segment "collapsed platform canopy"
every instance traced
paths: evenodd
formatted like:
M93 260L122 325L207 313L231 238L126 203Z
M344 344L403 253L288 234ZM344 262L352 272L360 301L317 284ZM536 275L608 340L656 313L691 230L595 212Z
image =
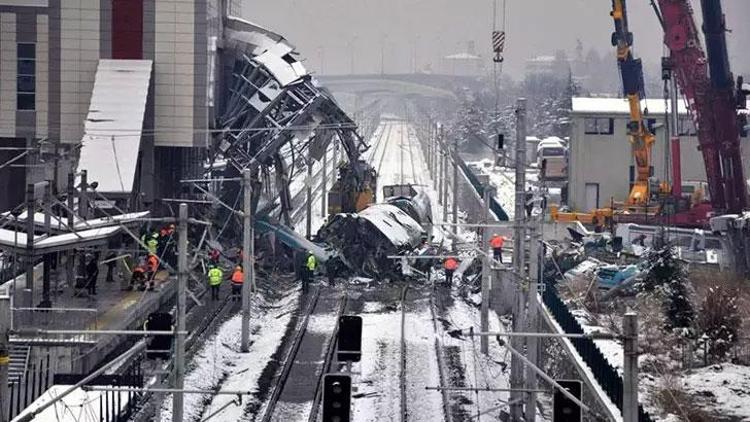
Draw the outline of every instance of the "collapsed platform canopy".
M145 112L152 72L152 60L100 60L97 71L82 143L78 172L85 169L88 173L88 181L98 182L98 191L106 193L130 193L134 186Z

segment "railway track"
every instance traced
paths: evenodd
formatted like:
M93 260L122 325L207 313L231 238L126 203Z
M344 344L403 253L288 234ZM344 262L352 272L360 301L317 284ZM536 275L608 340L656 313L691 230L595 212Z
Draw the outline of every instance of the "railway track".
M401 309L401 327L400 350L400 371L399 375L400 395L400 414L402 422L407 422L408 418L407 393L406 367L407 365L406 332L405 333L406 310L406 297L408 290L408 285L403 287L401 295L401 301L400 305Z
M443 349L442 338L445 333L443 328L437 316L437 302L441 299L436 295L435 287L430 292L430 312L435 333L434 345L435 349L439 375L440 385L444 387L450 385L446 375L448 370L445 361ZM446 390L441 390L444 417L446 422L453 422L452 412L451 414L449 392Z
M387 150L386 146L392 132L392 125L387 123L382 133L384 135L381 139L378 143L379 145L382 143L382 151L377 167L377 175L383 174L381 172L384 159ZM385 135L386 127L388 135ZM385 143L381 140L385 138ZM372 153L375 154L375 151ZM373 165L373 163L370 164Z
M447 376L447 367L444 359L441 337L444 333L438 319L435 307L436 299L434 293L434 289L430 289L427 295L425 289L417 289L404 286L401 292L400 304L401 312L399 375L400 403L399 416L400 422L408 422L412 420L425 420L425 415L421 415L420 403L410 407L409 398L424 397L424 387L431 385L436 382L441 386L450 385ZM430 314L429 323L433 325L434 333L433 345L435 354L438 380L431 380L423 378L417 382L413 380L425 375L425 364L415 364L413 368L409 367L411 353L411 362L421 359L430 359L429 355L421 355L427 346L415 343L412 351L406 339L421 333L408 332L407 317L413 318L418 315L410 314L410 305L415 311L420 307L416 304L427 300L429 304ZM449 393L445 390L441 390L441 401L443 420L447 422L452 422L453 418L450 409L450 402Z
M304 316L298 327L280 370L273 384L271 394L260 419L262 422L281 421L289 420L290 416L286 411L299 415L300 407L311 401L312 406L309 412L308 421L313 422L317 420L319 405L322 398L322 377L330 369L335 352L335 341L338 331L338 319L344 313L348 298L335 292L322 292L323 288L318 288L310 299L304 311ZM315 328L323 328L325 333L311 329L311 321L318 318L323 321L314 321ZM332 321L325 321L332 316Z

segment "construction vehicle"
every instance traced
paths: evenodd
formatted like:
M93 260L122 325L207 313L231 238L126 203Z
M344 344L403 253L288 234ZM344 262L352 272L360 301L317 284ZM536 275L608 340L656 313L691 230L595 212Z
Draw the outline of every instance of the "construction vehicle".
M633 149L633 155L635 160L636 176L627 201L627 205L642 208L650 203L652 194L650 185L651 169L651 155L655 138L644 121L640 103L645 94L642 60L634 58L632 53L633 35L629 30L626 4L626 0L612 0L613 9L611 15L614 20L615 28L611 40L613 46L617 47L617 58L622 80L624 95L628 99L630 114L630 120L628 124L628 132ZM667 186L662 185L662 190L668 190Z
M572 212L559 212L556 208L551 214L553 221L579 221L584 224L602 225L605 218L610 220L617 215L622 215L626 219L635 218L635 221L646 219L658 213L658 205L651 200L656 196L669 191L670 187L665 183L660 183L656 188L652 188L651 170L652 150L655 139L644 120L641 108L641 100L645 95L642 60L634 58L632 51L633 35L629 30L626 4L626 0L612 0L612 10L610 14L614 20L615 30L611 36L612 45L617 47L617 59L623 86L623 93L629 102L630 120L627 126L635 162L636 176L624 207L614 209L614 202L611 209L604 208L582 213Z
M737 112L738 107L744 108L746 92L742 92L742 78L736 86L730 70L725 33L726 29L720 0L701 0L704 23L703 27L708 55L703 51L689 0L658 0L658 7L654 6L665 33L664 41L671 53L671 60L678 83L687 101L691 116L695 124L706 171L710 201L714 213L739 213L747 207L747 189L740 155L740 116Z
M328 206L327 211L329 216L341 213L355 213L361 211L371 204L376 203L377 178L375 170L363 160L357 160L353 166L351 161L339 166L337 179L330 191L328 193Z
M748 90L744 88L742 77L738 78L736 85L730 69L725 33L726 29L720 0L701 0L703 23L707 55L702 49L691 6L688 0L658 0L658 6L652 4L664 29L665 36L664 41L671 53L670 59L675 70L677 80L687 101L691 115L695 124L706 171L711 208L716 216L710 219L711 230L720 234L727 243L724 248L729 254L730 266L736 274L746 275L750 274L750 237L746 228L747 214L742 214L748 205L746 181L743 172L740 147L740 129L746 125L746 115L737 111L746 107Z
M614 220L614 213L613 208L600 208L592 210L588 212L561 212L556 204L551 204L549 208L551 219L556 222L579 222L586 225L593 226L596 231L602 231L613 226Z
M641 208L632 205L638 180L629 198L629 207L613 210L614 221L643 224L666 223L678 226L708 228L711 216L727 213L739 213L747 207L747 193L740 153L740 128L744 126L744 114L738 114L737 109L745 106L747 91L742 89L743 85L741 77L735 85L729 66L722 7L719 0L701 0L708 55L702 47L689 0L659 0L653 6L665 32L664 41L671 53L668 63L669 72L673 72L685 98L695 126L706 170L709 202L702 200L700 194L686 199L682 194L682 181L680 175L679 139L672 138L673 188L661 182L657 195L649 194L651 198L658 200L654 207L645 202ZM612 42L625 40L628 50L618 46L618 60L625 56L625 62L620 62L626 93L634 90L626 88L633 78L643 73L624 70L639 67L635 64L626 64L632 37L627 29L625 0L612 0L616 29ZM640 111L629 95L631 107L631 131L643 125L637 123ZM636 162L640 166L638 154L650 149L653 139L644 138L646 149L636 150ZM559 213L559 218L569 219L574 217Z

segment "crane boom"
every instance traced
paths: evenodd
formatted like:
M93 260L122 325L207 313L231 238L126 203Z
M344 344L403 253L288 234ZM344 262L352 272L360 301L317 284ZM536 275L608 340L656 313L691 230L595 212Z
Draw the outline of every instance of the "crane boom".
M612 0L612 10L611 14L615 24L615 30L612 36L612 45L617 47L617 58L623 85L624 95L629 102L630 118L628 125L628 132L632 146L636 169L636 177L628 198L628 205L640 205L647 204L650 199L651 158L652 148L655 138L644 121L640 102L645 95L642 64L640 59L634 59L632 52L633 35L629 31L626 4L626 0Z
M747 190L744 178L740 152L739 132L736 109L737 101L729 66L721 4L719 0L701 0L708 51L708 60L702 47L692 8L688 0L658 0L665 34L664 42L670 50L678 83L687 101L689 111L696 127L700 149L703 155L712 207L717 212L739 213L747 206ZM711 68L710 78L708 66L710 62Z

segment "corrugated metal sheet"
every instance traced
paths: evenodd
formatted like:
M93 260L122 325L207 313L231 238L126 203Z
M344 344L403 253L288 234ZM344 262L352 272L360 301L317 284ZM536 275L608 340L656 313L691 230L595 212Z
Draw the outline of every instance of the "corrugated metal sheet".
M97 71L83 138L78 170L87 170L89 182L99 182L98 191L108 193L127 193L132 191L136 175L136 170L153 62L149 60L100 60Z

